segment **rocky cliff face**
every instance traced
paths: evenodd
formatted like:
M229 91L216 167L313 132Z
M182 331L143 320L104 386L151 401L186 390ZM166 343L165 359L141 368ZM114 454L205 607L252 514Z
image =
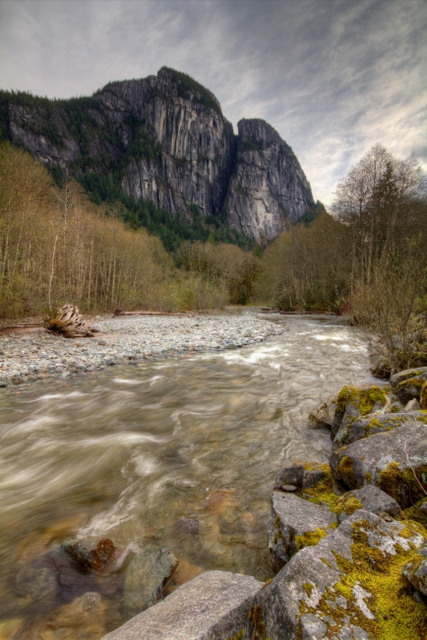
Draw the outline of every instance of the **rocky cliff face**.
M313 203L310 187L293 152L272 127L260 120L242 120L238 126L239 136L234 136L231 124L223 116L218 102L212 93L184 74L163 67L158 74L144 79L111 83L91 97L64 101L50 101L45 99L3 94L0 113L1 125L11 141L26 146L40 161L65 167L78 178L88 174L113 175L126 195L146 199L176 215L190 218L195 204L204 215L220 216L231 226L258 240L273 238L280 233L286 219L297 221Z
M225 207L227 218L232 226L257 240L274 238L280 234L286 222L295 222L302 217L309 207L314 204L310 186L292 150L273 128L261 119L241 120L238 124L238 137L236 169L230 180Z

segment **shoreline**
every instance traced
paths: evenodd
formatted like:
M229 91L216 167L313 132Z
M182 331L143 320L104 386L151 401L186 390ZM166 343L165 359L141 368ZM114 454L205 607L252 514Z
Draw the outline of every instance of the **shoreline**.
M66 338L54 335L41 328L31 327L23 331L17 328L6 334L0 334L0 389L47 379L64 379L84 376L114 365L130 364L198 353L215 353L223 350L240 348L262 342L270 337L282 334L285 329L268 318L259 317L259 309L249 309L238 313L175 315L151 315L99 316L92 326L100 331L92 338Z

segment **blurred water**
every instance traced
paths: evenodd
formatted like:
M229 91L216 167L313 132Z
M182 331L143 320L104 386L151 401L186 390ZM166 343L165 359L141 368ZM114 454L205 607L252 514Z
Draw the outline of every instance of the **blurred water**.
M267 561L266 529L270 494L275 475L287 460L300 459L326 462L330 449L329 434L309 427L306 416L313 407L336 394L344 384L370 382L366 353L359 352L352 341L351 329L312 318L292 317L281 320L286 332L270 341L250 348L123 367L112 367L107 371L72 381L50 381L22 391L7 388L0 396L0 586L2 597L0 612L2 618L37 616L37 607L28 614L28 597L23 605L15 590L16 569L71 536L101 535L111 537L117 546L143 547L146 543L168 544L181 562L171 588L210 568L250 574L263 581L271 575Z

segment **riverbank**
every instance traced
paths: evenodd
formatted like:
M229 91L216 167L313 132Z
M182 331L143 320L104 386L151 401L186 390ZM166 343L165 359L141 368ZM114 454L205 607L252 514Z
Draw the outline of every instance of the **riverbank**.
M0 387L30 383L47 378L63 378L85 376L110 366L191 354L197 352L215 352L227 349L236 349L264 341L283 332L283 328L267 319L258 317L255 310L246 310L242 313L230 312L215 315L195 314L184 316L127 316L121 317L99 316L93 326L99 331L95 338L68 339L50 334L42 328L34 328L22 333L16 331L0 336Z

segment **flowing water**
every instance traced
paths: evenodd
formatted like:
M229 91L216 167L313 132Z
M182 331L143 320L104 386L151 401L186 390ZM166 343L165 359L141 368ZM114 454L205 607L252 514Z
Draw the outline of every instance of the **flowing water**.
M7 389L0 395L0 554L0 618L4 620L4 638L22 625L15 638L78 638L73 633L32 635L39 621L53 615L50 609L71 600L59 596L48 607L34 601L34 593L21 582L22 568L71 536L108 536L117 546L135 550L149 544L168 545L180 562L170 589L209 569L221 569L253 575L261 581L270 577L266 541L270 494L276 474L285 463L297 459L326 462L330 449L329 433L311 428L306 417L312 408L337 393L343 385L371 382L366 355L355 347L350 329L321 318L279 317L286 331L276 338L249 348L111 368L84 379L46 382L25 390ZM121 590L101 591L103 599L110 597L109 614L100 627L87 636L95 638L124 621L120 608ZM92 584L77 586L73 596L98 589Z

